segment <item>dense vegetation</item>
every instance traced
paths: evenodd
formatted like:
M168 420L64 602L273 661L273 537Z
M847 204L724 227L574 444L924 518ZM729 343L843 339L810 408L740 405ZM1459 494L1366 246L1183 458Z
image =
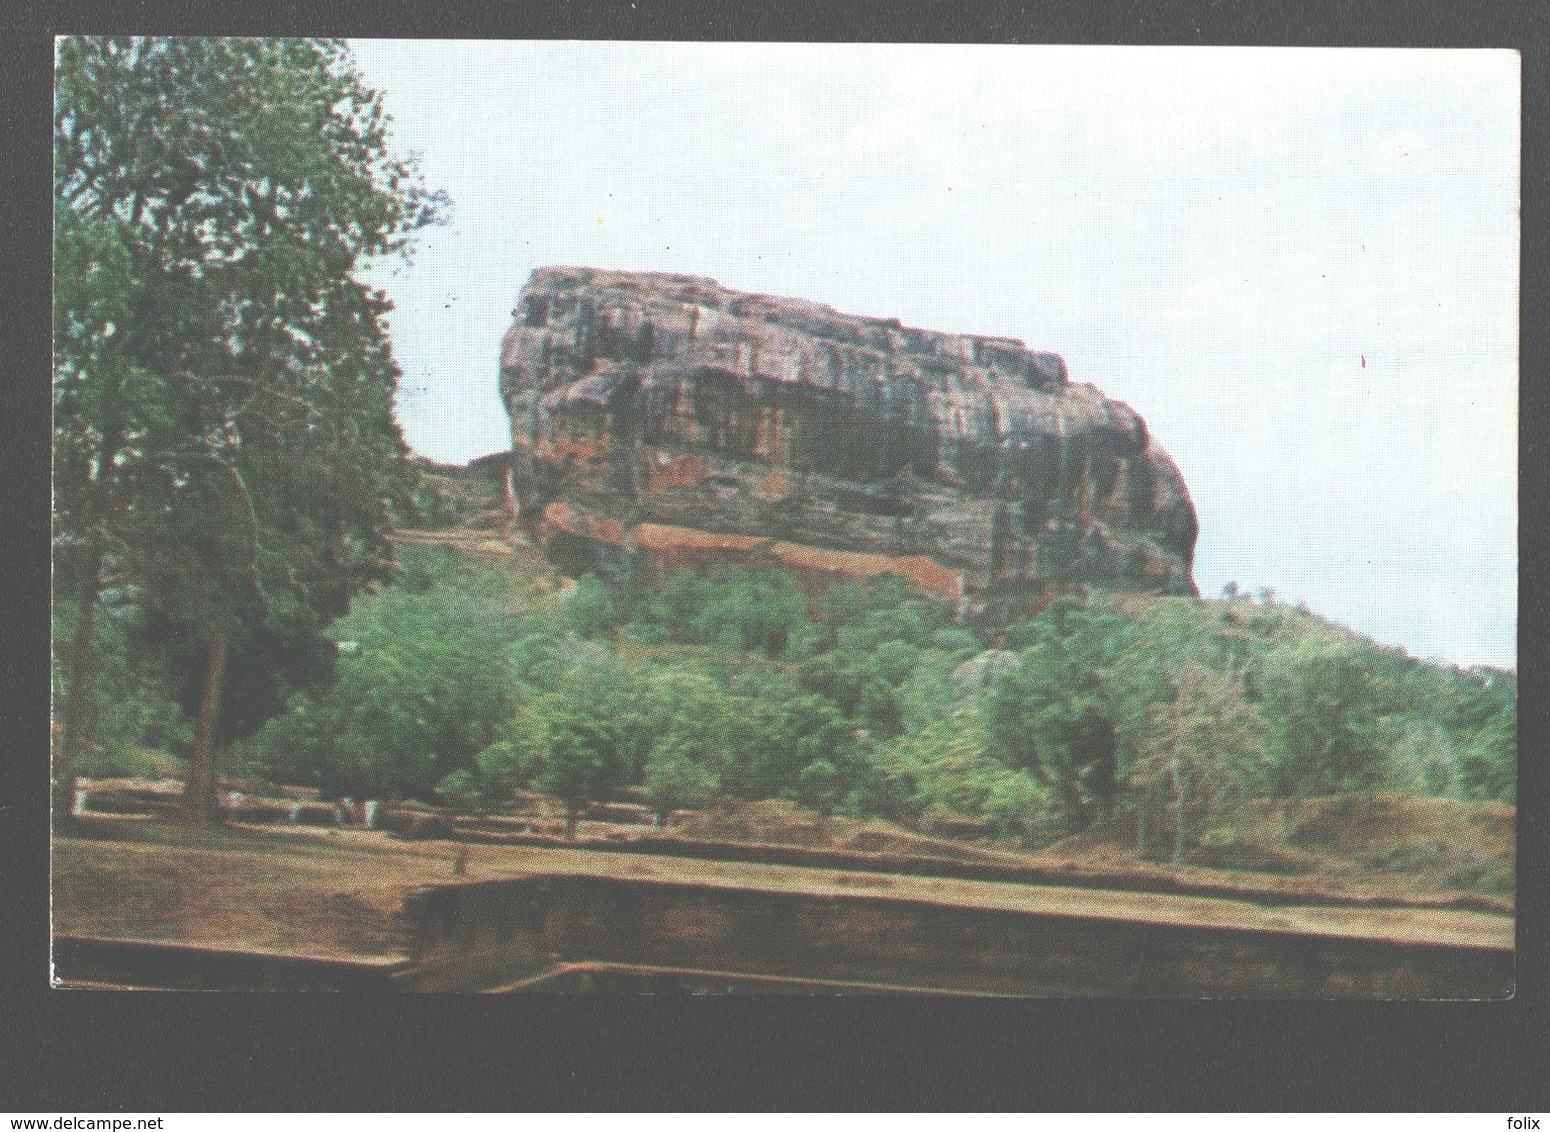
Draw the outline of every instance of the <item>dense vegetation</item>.
M362 598L333 631L343 644L335 685L299 696L238 753L253 769L330 791L427 797L495 808L523 787L560 798L571 812L623 785L641 785L661 810L701 805L713 798L785 798L826 813L883 817L917 826L948 815L979 819L1000 835L1039 844L1123 811L1154 831L1152 854L1182 853L1210 837L1217 809L1236 800L1376 791L1512 801L1516 750L1516 677L1507 671L1451 669L1416 661L1288 606L1241 597L1218 601L1097 594L1056 600L1037 619L1012 627L994 649L894 578L831 589L813 608L787 574L728 570L711 577L677 573L626 609L597 577L583 577L563 599L548 594L536 567L489 567L442 548L404 548L404 578L389 591Z
M815 602L780 571L678 574L628 599L591 575L559 594L548 572L521 557L495 567L444 549L400 547L396 569L389 531L421 515L436 526L498 502L487 479L416 471L392 415L396 379L383 296L355 277L362 263L400 250L447 205L389 152L382 98L363 85L344 46L327 40L68 39L59 42L55 116L54 557L56 805L68 816L73 773L187 772L190 817L210 820L216 754L232 768L338 793L497 807L522 788L559 798L571 815L621 786L637 786L663 812L723 799L786 799L821 812L971 828L1034 845L1124 814L1147 852L1178 858L1215 836L1220 816L1241 800L1374 793L1515 800L1516 675L1420 663L1262 595L1210 601L1101 594L1064 598L990 642L956 623L945 604L912 595L897 577L834 587Z
M186 774L191 819L212 820L215 765L352 796L409 797L494 809L525 788L556 797L574 820L588 802L633 785L662 813L721 800L785 799L818 811L1043 843L1117 818L1132 824L1140 853L1178 859L1217 841L1227 814L1251 800L1394 794L1514 802L1517 744L1514 673L1426 665L1293 608L1229 591L1219 602L1101 594L1065 597L989 641L893 577L832 588L816 601L778 570L675 575L628 595L589 575L566 587L525 557L495 567L440 548L391 547L392 526L448 526L499 504L488 479L410 462L392 410L397 379L383 296L355 277L363 262L400 250L448 204L387 151L386 114L341 44L330 40L72 39L59 41L54 125L54 674L56 813L68 821L74 774Z
M363 84L344 45L328 40L66 37L58 44L54 125L55 261L53 486L56 614L68 614L58 638L57 813L68 820L75 763L124 735L100 717L128 676L108 662L130 634L136 671L151 671L194 723L188 741L189 817L211 819L213 754L278 711L294 689L330 678L333 651L321 631L362 588L392 577L392 553L386 539L395 503L409 500L414 482L392 408L398 373L386 331L387 299L354 275L371 258L407 249L417 226L435 222L444 199L424 195L412 166L389 155L382 98Z

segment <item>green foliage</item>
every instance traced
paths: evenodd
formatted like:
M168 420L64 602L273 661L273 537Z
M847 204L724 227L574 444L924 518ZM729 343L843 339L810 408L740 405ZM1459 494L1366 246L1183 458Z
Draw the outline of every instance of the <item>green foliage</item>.
M777 568L753 571L733 567L722 570L707 578L683 570L674 573L639 602L634 614L637 639L652 640L668 639L684 643L710 645L724 652L757 651L775 659L804 638L809 622L805 597L793 577Z
M973 633L963 629L949 627L936 630L929 637L926 647L946 653L962 655L977 652L981 649L980 639Z
M883 641L872 651L868 659L868 666L882 684L889 687L898 687L909 677L919 658L921 650L914 645L898 639Z
M525 771L530 775L535 789L559 799L567 811L567 836L574 836L576 818L585 806L625 782L618 730L608 717L596 713L596 704L552 693L536 702L526 713L525 726L531 729Z
M607 720L622 782L637 782L654 744L671 722L673 711L663 675L650 669L619 662L606 655L595 660L586 659L566 669L553 683L554 690L579 709Z
M1291 646L1278 649L1266 659L1264 685L1267 712L1275 722L1272 738L1281 792L1331 793L1372 788L1381 782L1381 754L1377 746L1377 707L1372 670L1353 647L1309 637Z
M1149 705L1145 753L1133 772L1132 781L1141 793L1143 808L1158 810L1166 803L1172 807L1175 861L1210 828L1213 815L1224 802L1239 801L1265 789L1268 773L1263 745L1266 728L1255 709L1244 701L1241 688L1231 671L1221 672L1193 661L1182 661L1169 678L1174 695L1169 701ZM1161 824L1161 813L1146 818L1154 827ZM1188 829L1191 819L1197 819L1198 829Z
M217 745L277 709L291 686L327 678L320 631L360 589L390 577L392 556L386 537L393 500L405 500L412 478L392 408L398 374L386 332L387 299L351 275L365 259L406 248L417 224L435 221L410 165L389 157L381 97L363 85L343 44L322 39L62 38L57 47L54 134L56 225L55 528L59 591L77 602L86 628L105 588L132 592L150 628L138 648L172 670L190 707L210 680L215 691L197 731L191 776L207 780L193 793L201 809ZM80 696L66 696L65 754L78 745ZM89 665L72 663L71 683L95 679ZM221 711L221 693L252 696Z
M343 644L335 683L325 691L298 694L243 750L244 756L282 780L314 784L330 792L367 796L425 795L451 772L472 768L474 756L490 744L512 711L518 694L504 659L504 644L522 623L505 611L505 589L499 573L489 571L450 580L422 591L397 588L364 598L332 631Z
M1478 731L1460 757L1457 778L1464 797L1490 799L1516 803L1517 720L1515 706L1511 708L1503 707Z
M869 653L892 641L918 646L927 645L938 631L947 629L948 612L944 605L910 597L907 581L895 575L883 575L870 580L859 601L843 599L828 620L836 632L836 645L841 648Z
M996 821L1004 835L1016 834L1025 847L1032 847L1039 839L1051 809L1048 792L1025 773L998 775L990 780L982 806L984 813Z
M833 702L843 716L856 720L875 734L894 735L902 731L902 714L893 689L879 668L896 676L895 683L908 675L909 667L899 668L900 653L885 651L882 657L852 649L835 649L806 661L798 668L798 679L803 689ZM917 655L911 648L909 659ZM885 648L900 642L888 642Z
M228 620L235 599L251 596L269 608L304 603L340 612L349 593L386 572L385 502L408 482L391 401L397 378L383 323L387 302L350 276L362 259L403 247L423 206L412 169L386 156L386 124L379 96L362 85L342 44L313 40L68 38L60 41L56 73L55 178L58 242L56 441L63 537L85 536L99 523L114 540L113 566L141 575L174 615Z
M612 597L606 584L594 573L589 573L578 580L574 591L565 604L565 623L570 630L585 639L608 638L617 622L617 615Z
M1384 755L1382 778L1387 787L1409 795L1447 795L1454 792L1460 780L1458 759L1445 731L1435 720L1416 714L1387 716L1378 721L1377 742Z
M797 798L805 806L822 814L832 813L844 786L838 769L827 759L820 757L808 764L799 774L797 784Z
M962 813L981 813L995 784L1011 772L1000 762L986 753L983 736L969 716L959 716L929 725L920 732L903 737L894 744L889 767L890 775L908 799L909 816L917 816L932 806Z
M660 821L665 825L673 809L702 807L712 799L719 785L718 777L708 766L690 757L681 746L658 746L646 763L644 778L648 802L657 810Z
M117 776L155 772L154 777L181 772L181 759L187 755L192 738L191 724L181 711L162 671L132 650L130 612L114 605L103 618L92 642L90 663L96 675L84 703L80 773L95 776ZM69 653L78 621L78 609L69 601L60 601L54 609L54 647L53 683L56 703L65 691L65 675L57 658ZM175 760L157 752L171 752Z
M1367 643L1286 606L1098 596L1058 601L1010 635L1023 649L987 690L954 674L983 651L965 631L936 624L929 606L906 594L890 609L871 591L839 586L820 602L816 618L782 616L789 637L775 659L761 622L742 616L750 593L772 593L773 580L729 571L708 579L680 573L641 597L615 647L603 584L584 578L563 610L533 603L507 614L514 594L540 588L451 553L410 550L397 588L362 600L334 634L358 646L339 658L339 683L325 696L297 698L321 719L353 722L291 738L316 780L355 757L392 769L401 790L473 806L499 805L514 789L529 788L560 798L573 815L620 786L641 786L658 811L705 806L712 798L788 800L825 813L928 824L950 816L1024 845L1040 845L1124 808L1137 815L1155 850L1170 840L1180 856L1220 837L1216 815L1266 793L1314 794L1371 784L1407 791L1509 798L1515 755L1515 686L1508 675L1437 669ZM345 706L415 704L411 687L456 705L439 730L372 730L394 718ZM1288 748L1291 722L1336 743ZM717 636L730 628L753 647L735 650ZM578 617L577 598L592 600L596 616ZM435 749L435 758L407 759L413 751ZM465 655L447 643L473 642Z
M466 810L478 808L486 798L478 776L466 769L459 769L450 773L437 783L434 789L435 795L446 805L455 809Z
M1032 642L1021 655L1019 664L1000 673L981 707L989 749L1011 768L1023 770L1052 793L1067 828L1078 830L1113 803L1117 738L1107 710L1104 679L1131 639L1126 619L1104 607L1057 600L1036 620L1023 625L1022 639Z
M901 723L908 734L917 734L939 721L948 720L964 706L965 690L954 674L957 666L973 656L966 649L946 653L933 649L926 649L917 654L916 662L908 677L895 691L895 700L899 706Z

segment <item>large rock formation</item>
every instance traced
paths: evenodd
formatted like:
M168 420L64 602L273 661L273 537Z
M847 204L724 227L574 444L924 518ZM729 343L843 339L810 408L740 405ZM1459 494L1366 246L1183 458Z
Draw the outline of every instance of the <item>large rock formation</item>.
M814 587L834 577L899 572L918 587L965 600L966 611L1011 616L1074 584L1192 594L1191 557L1198 525L1181 476L1135 412L1089 385L1070 384L1063 359L1011 339L938 333L842 313L812 302L733 292L703 278L554 267L537 270L524 288L502 347L501 390L513 424L513 484L520 514L562 568L626 575L724 563L781 562Z

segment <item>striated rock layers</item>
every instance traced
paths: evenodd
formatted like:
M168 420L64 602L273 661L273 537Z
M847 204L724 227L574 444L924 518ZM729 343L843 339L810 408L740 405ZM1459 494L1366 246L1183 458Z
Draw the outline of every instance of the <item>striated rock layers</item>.
M1181 476L1135 412L1089 385L1071 384L1060 356L1028 350L1019 340L926 332L889 320L845 315L813 302L740 293L698 277L553 267L538 269L524 288L501 350L501 391L513 425L512 483L519 514L562 569L599 569L617 579L725 563L782 563L813 592L836 577L898 572L919 588L961 600L965 613L1005 620L1076 584L1190 594L1196 518Z

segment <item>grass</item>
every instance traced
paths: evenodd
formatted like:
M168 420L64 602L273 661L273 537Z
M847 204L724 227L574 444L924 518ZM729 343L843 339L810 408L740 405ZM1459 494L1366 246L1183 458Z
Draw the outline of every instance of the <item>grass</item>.
M277 837L241 829L196 830L161 821L96 819L82 824L82 835L56 838L54 848L54 920L56 932L152 940L200 942L215 945L336 956L378 956L399 953L404 945L397 917L404 889L449 875L448 863L425 854L387 853L352 836Z
M1185 854L1186 863L1210 868L1297 876L1316 886L1355 883L1406 898L1457 892L1511 899L1515 891L1515 807L1502 803L1380 793L1309 798L1251 800L1214 815L1209 833ZM1076 860L1099 860L1111 864L1135 859L1135 819L1123 817L1049 847L1047 853Z

